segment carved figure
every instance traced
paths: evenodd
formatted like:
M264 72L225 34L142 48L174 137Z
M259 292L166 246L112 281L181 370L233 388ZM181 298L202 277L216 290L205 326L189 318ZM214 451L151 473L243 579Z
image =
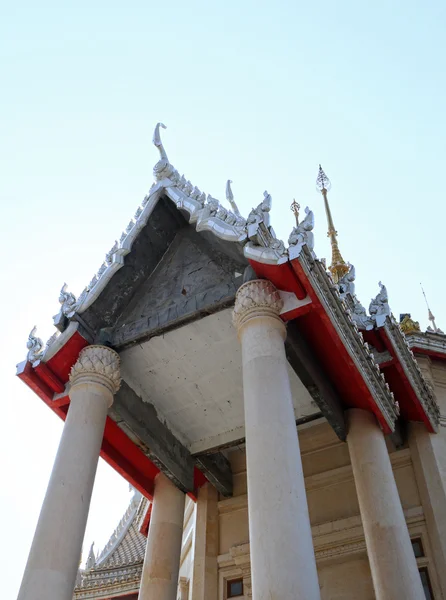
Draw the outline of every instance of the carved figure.
M198 201L201 195L202 194L200 190L195 186L190 194L190 197L193 199Z
M355 293L355 285L354 283L356 275L355 272L355 267L351 263L347 263L349 270L346 274L342 276L338 283L340 293L342 297L349 293L353 297Z
M257 224L263 222L268 229L270 225L270 217L269 213L271 209L272 205L272 198L270 194L265 190L263 200L257 207L252 209L248 217L247 222L248 225Z
M77 300L73 293L67 291L67 285L65 282L60 291L59 300L60 305L61 303L61 312L66 316L70 316L76 311Z
M307 206L305 209L306 216L297 226L293 228L292 232L289 237L288 242L289 245L299 247L299 251L305 243L311 252L314 248L314 235L312 231L314 227L314 214Z
M228 213L227 209L220 205L217 211L216 216L218 218L222 220L222 221L226 221L228 214Z
M220 205L218 200L209 195L208 195L206 204L204 206L201 216L200 220L203 220L211 217L216 215L218 210L219 210Z
M113 261L113 256L116 252L118 249L118 243L116 240L113 246L107 254L106 253L105 261L107 265L111 265Z
M386 286L379 281L380 291L375 298L371 302L369 306L369 311L370 315L375 322L378 327L384 325L387 316L390 316L391 312L388 302L388 296Z
M286 251L285 245L283 241L276 238L274 238L272 242L270 244L270 248L274 250L280 255L285 255Z
M30 362L34 362L42 357L43 351L43 341L35 335L37 330L37 326L34 326L29 335L27 343L27 347L28 351L27 358Z
M373 320L367 315L366 310L359 301L356 300L354 303L352 317L353 321L355 322L359 329L369 329L373 328Z

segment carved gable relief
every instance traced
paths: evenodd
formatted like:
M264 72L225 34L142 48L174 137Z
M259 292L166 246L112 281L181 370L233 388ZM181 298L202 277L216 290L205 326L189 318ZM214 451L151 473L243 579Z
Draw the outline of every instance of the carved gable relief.
M221 308L232 301L238 288L242 283L242 275L245 265L242 254L238 260L222 253L215 244L211 244L189 226L180 230L157 266L152 273L140 287L120 317L115 330L114 343L118 345L140 337L144 337L159 329L171 326L184 319L190 318L201 311L212 312Z

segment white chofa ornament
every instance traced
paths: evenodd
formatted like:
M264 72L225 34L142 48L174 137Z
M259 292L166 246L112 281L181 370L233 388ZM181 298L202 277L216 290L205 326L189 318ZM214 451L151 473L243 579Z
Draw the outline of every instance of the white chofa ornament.
M388 296L386 286L379 281L380 291L375 298L371 300L369 307L369 312L371 317L375 322L377 327L380 327L384 325L387 317L391 315L390 307L388 303Z
M293 228L288 240L289 248L289 253L290 259L297 258L300 254L303 246L307 245L308 249L313 253L314 245L314 235L312 231L314 227L314 215L307 205L305 209L306 216L297 226Z

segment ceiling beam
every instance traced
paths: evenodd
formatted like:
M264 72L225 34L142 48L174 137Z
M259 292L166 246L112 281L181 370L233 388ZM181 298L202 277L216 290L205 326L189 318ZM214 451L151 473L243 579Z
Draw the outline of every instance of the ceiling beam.
M188 450L159 418L155 408L150 402L144 401L123 379L121 387L114 399L109 415L117 424L165 475L174 482L177 487L186 493L194 493L194 469L196 464L214 486L226 496L232 495L232 475L229 464L223 456L215 458L211 461L207 461L205 465L201 466Z
M287 338L285 343L285 347L288 360L291 366L318 406L323 415L327 420L339 438L344 442L346 438L346 429L343 406L339 396L327 378L309 345L299 331L296 323L289 322L287 328Z

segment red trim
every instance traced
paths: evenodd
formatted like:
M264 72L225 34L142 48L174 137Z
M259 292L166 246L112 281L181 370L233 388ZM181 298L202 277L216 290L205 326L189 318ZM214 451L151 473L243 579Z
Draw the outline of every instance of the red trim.
M366 341L372 345L379 348L379 351L388 351L392 357L391 361L380 365L380 369L384 373L386 381L394 394L396 400L400 407L401 416L406 420L424 422L429 432L436 433L429 418L401 364L398 359L396 350L388 336L384 327L370 331L364 331L363 334Z
M62 348L46 363L39 363L34 369L30 361L26 363L18 376L23 381L61 418L65 420L69 407L69 395L62 395L54 400L55 395L63 393L72 366L76 361L82 348L86 347L89 343L76 331ZM100 456L146 497L153 498L154 480L159 470L152 462L117 425L113 420L107 417Z
M151 517L152 511L152 504L151 502L148 506L141 525L139 532L146 537L148 537L148 534Z
M446 361L446 353L440 352L441 351L432 350L415 346L411 346L411 350L415 353L416 353L429 356L431 358L437 359L442 361Z

